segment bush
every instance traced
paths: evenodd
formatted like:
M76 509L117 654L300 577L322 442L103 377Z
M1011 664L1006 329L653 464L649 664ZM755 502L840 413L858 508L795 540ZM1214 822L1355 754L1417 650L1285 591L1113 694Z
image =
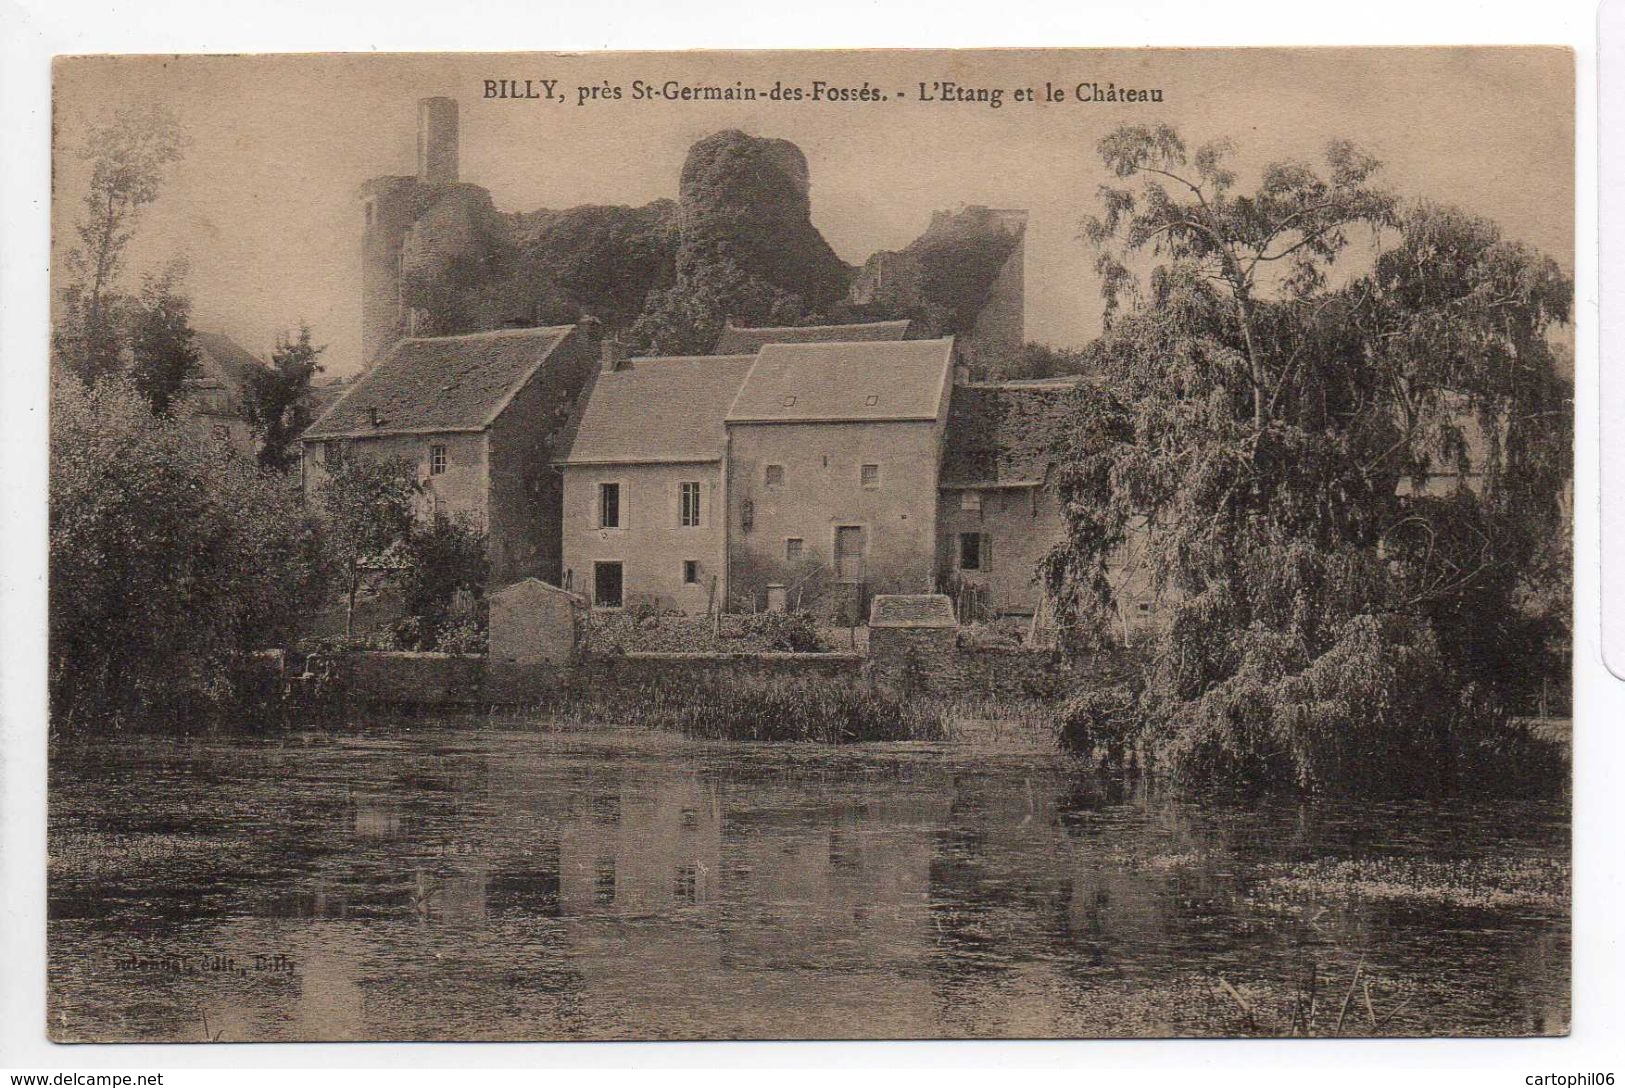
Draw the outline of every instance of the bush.
M816 652L828 649L822 644L812 615L804 612L766 612L744 616L738 628L740 638L769 651L788 652Z
M820 641L813 617L804 613L725 614L719 617L645 611L636 616L628 610L619 613L593 612L588 618L586 645L588 654L613 654L635 652L723 653L728 652L819 652L828 649Z
M322 591L316 533L304 510L296 481L261 472L251 459L233 456L225 444L196 433L184 420L157 418L130 383L109 377L91 389L66 373L53 376L50 483L50 701L54 728L109 727L224 708L233 701L242 660L256 648L286 644Z

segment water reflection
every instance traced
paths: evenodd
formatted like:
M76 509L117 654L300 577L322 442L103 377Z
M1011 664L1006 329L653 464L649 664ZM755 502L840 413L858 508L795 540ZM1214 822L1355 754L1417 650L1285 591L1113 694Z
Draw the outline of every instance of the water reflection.
M950 750L699 745L634 735L517 733L478 730L277 742L107 744L59 752L53 761L51 918L52 1024L59 1037L97 1039L611 1038L1210 1034L1236 1030L1232 1009L1212 1004L1215 978L1285 1001L1305 976L1362 968L1378 982L1368 1029L1381 1032L1551 1032L1566 1024L1568 932L1562 909L1475 912L1454 906L1351 902L1304 910L1274 894L1275 878L1302 860L1389 855L1550 858L1566 850L1560 807L1223 808L1155 803L1131 786L1098 782L1055 757L966 758Z

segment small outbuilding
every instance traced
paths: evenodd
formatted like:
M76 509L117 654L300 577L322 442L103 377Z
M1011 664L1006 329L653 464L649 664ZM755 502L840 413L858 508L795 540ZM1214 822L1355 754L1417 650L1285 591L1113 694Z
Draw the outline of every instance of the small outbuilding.
M527 665L544 664L566 667L576 663L583 636L586 602L574 594L535 578L526 578L500 589L489 597L488 654L490 663Z

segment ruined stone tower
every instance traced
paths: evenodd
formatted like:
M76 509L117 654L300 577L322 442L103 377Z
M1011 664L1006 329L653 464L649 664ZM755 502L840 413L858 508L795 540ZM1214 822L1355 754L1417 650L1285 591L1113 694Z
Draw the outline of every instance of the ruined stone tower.
M985 303L968 335L969 362L978 362L1015 359L1019 356L1025 343L1024 310L1025 237L1028 220L1028 211L1013 209L992 209L992 216L1005 233L1015 238L1015 245L993 281Z
M410 333L409 315L402 298L402 262L404 246L417 218L433 199L436 188L457 184L459 148L457 100L444 97L429 97L418 102L417 167L415 176L381 176L364 183L359 194L363 205L362 276L362 362L370 367L402 336Z

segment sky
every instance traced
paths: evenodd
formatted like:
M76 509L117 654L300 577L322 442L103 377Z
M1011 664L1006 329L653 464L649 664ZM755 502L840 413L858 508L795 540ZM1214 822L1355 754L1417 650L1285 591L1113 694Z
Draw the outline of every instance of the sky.
M1099 330L1100 304L1090 248L1079 238L1079 222L1098 209L1098 188L1109 181L1095 144L1119 123L1173 124L1190 145L1228 137L1244 188L1265 162L1315 159L1330 138L1350 138L1384 161L1383 182L1404 196L1441 199L1497 221L1505 232L1573 268L1573 82L1571 53L1561 49L1413 48L1358 50L891 51L621 54L357 54L66 58L55 69L54 220L58 269L81 210L87 172L78 154L87 125L126 105L165 104L179 114L190 144L136 229L128 277L186 256L196 328L225 332L256 353L268 355L279 333L310 323L331 376L359 369L361 182L376 175L414 173L417 98L447 94L461 103L461 179L483 185L505 212L675 197L684 156L693 141L725 127L793 141L809 159L812 220L844 260L858 265L876 250L901 248L923 231L933 211L974 204L1027 209L1027 338L1065 345L1082 344ZM670 79L692 85L872 87L887 97L876 102L675 102L632 99L634 80L657 86ZM1078 103L1072 91L1081 82L1162 90L1162 103ZM1003 103L921 101L918 86L942 81L1004 90ZM559 100L485 98L486 80L556 80ZM1030 87L1041 100L1046 82L1067 93L1064 102L1012 102L1012 90ZM578 87L620 86L623 98L577 105Z

